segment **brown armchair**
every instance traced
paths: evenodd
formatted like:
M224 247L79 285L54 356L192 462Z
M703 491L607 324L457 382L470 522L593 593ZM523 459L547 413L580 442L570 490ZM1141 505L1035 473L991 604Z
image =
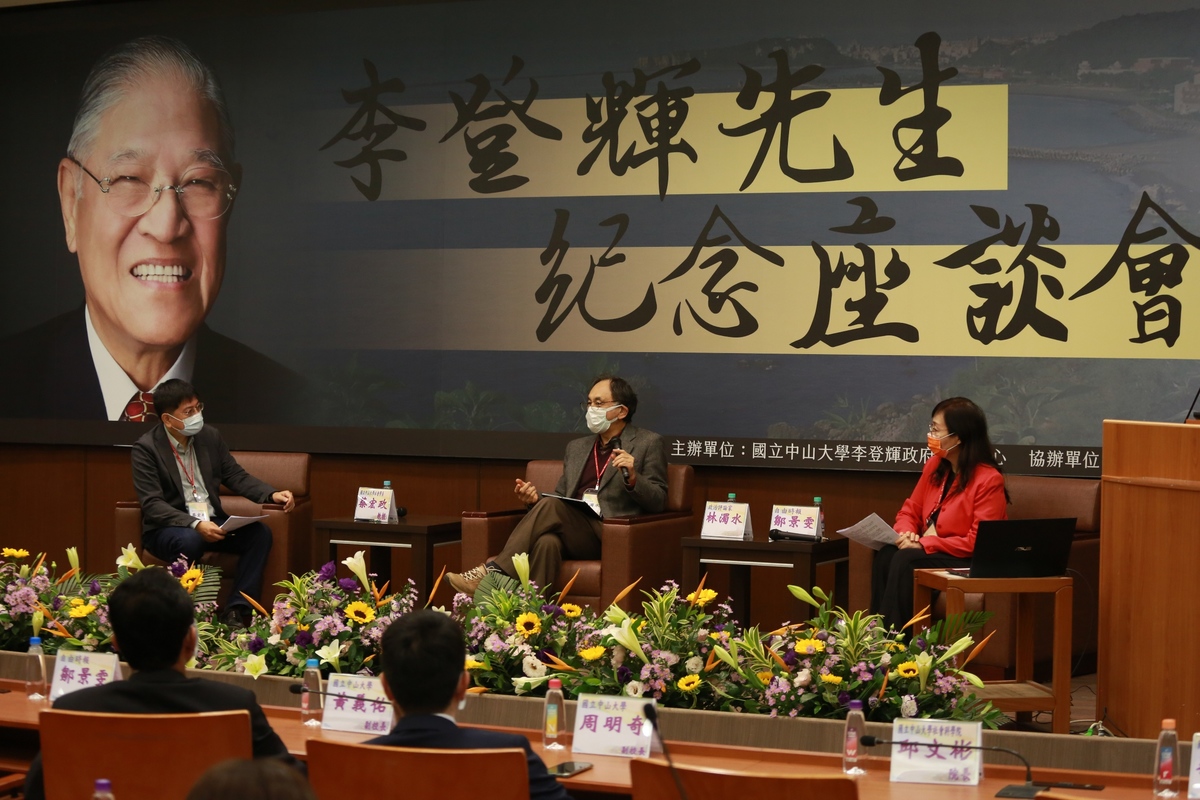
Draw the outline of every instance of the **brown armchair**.
M288 577L289 573L300 573L309 567L313 517L309 486L310 456L306 453L283 453L252 451L233 451L232 455L247 472L277 489L290 489L295 497L295 509L285 514L282 505L271 503L260 506L243 497L234 495L223 484L220 489L222 507L230 515L252 516L262 514L268 515L265 522L272 531L273 545L263 577L263 597L270 602L276 595L274 585ZM115 521L116 541L122 545L131 542L137 544L139 556L147 565L163 563L141 546L142 516L140 504L136 501L119 501L116 506ZM223 576L220 602L225 603L238 557L234 554L208 553L203 558L204 563L220 566Z
M562 588L578 570L579 575L571 591L571 601L601 609L607 607L621 590L639 578L643 578L639 589L656 588L669 579L679 577L682 563L681 538L699 533L698 520L692 510L694 470L690 465L669 465L667 499L664 513L604 519L601 536L602 556L600 560L564 560L556 584ZM462 558L464 567L480 565L499 552L524 514L525 508L498 512L464 511L462 529ZM525 479L535 485L540 492L553 492L562 474L562 461L529 461ZM632 593L620 603L627 611L640 600Z

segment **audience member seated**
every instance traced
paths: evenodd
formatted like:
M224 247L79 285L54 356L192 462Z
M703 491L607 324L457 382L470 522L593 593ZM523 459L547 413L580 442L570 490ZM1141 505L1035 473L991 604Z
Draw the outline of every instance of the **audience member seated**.
M188 794L186 800L318 800L309 784L297 770L271 759L252 760L229 760L211 768L196 783Z
M138 714L172 714L247 709L250 714L254 757L276 759L298 768L297 763L268 722L252 691L225 683L187 676L185 666L194 656L198 635L194 623L194 607L191 597L166 569L147 567L120 583L109 596L109 611L114 647L135 671L129 680L114 681L101 686L84 688L58 698L53 708L74 711ZM25 795L28 800L42 800L44 792L40 753L33 761L26 782Z
M367 742L372 745L449 749L523 748L527 756L531 800L569 800L569 796L555 778L550 776L542 759L531 750L528 740L524 736L457 726L453 713L465 700L470 680L465 668L466 654L463 632L458 624L441 612L423 610L406 615L390 625L382 637L383 687L401 716L390 733ZM487 795L485 776L448 776L448 780L465 779L481 780L481 797Z

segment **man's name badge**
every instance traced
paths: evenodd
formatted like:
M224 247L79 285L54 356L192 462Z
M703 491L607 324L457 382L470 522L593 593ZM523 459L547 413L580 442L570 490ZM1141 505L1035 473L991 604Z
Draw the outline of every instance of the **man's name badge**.
M723 501L710 501L706 503L701 533L701 538L740 540L750 540L754 538L749 504Z
M388 488L359 487L354 516L354 521L365 521L381 523L398 523L399 518L397 513L393 489Z
M393 718L393 708L384 691L380 679L376 677L336 673L330 675L326 684L321 728L325 730L383 734L390 731Z
M580 694L576 708L572 752L579 753L633 757L646 757L651 753L652 727L646 718L643 710L648 701L644 699L618 696Z
M189 515L194 518L203 522L209 521L208 507L207 503L197 502L187 502L187 507Z
M582 501L592 509L598 517L602 517L597 491L590 490L583 493Z
M121 679L119 656L114 653L98 653L86 651L60 650L56 655L53 678L49 698L52 703L64 695L85 688L104 685L113 681Z

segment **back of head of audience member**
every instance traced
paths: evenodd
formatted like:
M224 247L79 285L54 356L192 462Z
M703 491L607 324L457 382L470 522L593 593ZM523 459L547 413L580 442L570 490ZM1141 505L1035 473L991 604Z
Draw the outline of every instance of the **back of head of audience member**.
M192 598L167 569L153 567L140 570L119 584L109 596L109 614L116 646L122 657L136 670L153 670L172 668L179 662L185 641L193 627L195 613Z
M389 626L382 637L382 658L384 682L392 699L406 715L439 713L447 710L464 686L466 652L463 631L455 621L442 612L423 610L405 615Z
M266 758L251 760L229 760L212 767L197 781L185 800L300 800L317 800L314 792L303 776L296 770L279 761Z

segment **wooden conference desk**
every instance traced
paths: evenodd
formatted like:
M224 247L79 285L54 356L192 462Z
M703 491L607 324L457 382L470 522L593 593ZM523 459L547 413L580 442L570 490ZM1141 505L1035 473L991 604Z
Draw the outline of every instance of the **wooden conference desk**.
M833 754L676 742L669 745L676 763L742 771L787 774L840 774L840 756ZM888 781L888 761L884 758L869 758L865 764L869 773L858 780L862 796L884 800L987 800L1005 785L1024 782L1023 767L987 764L979 787L895 784ZM38 712L49 706L29 703L17 681L0 681L0 688L13 690L0 695L0 770L24 771L37 751ZM1073 791L1082 800L1145 800L1151 791L1149 775L1034 768L1034 780L1105 784L1102 792ZM592 797L628 797L630 793L629 759L616 757L581 755L577 759L595 764L593 768L562 782L577 800ZM312 730L301 725L298 709L264 706L267 717L293 756L305 759L307 739L316 738L345 742L365 742L372 735ZM548 765L575 759L570 750L545 752L536 731L500 728L529 738L533 748Z
M767 772L775 774L841 774L841 756L835 754L715 745L674 741L667 744L676 763L748 772ZM987 800L1005 785L1024 782L1024 767L986 764L979 787L894 783L889 782L889 761L881 757L867 759L868 774L859 779L860 795L881 800ZM630 795L630 760L626 758L582 754L576 757L569 751L545 751L537 731L507 728L491 728L526 736L532 747L548 765L575 760L590 762L594 767L562 782L576 800L595 796L626 797ZM1104 791L1073 791L1082 800L1145 800L1151 791L1149 775L1034 768L1034 780L1103 784ZM345 742L367 741L372 735L314 731L301 725L298 710L269 706L265 710L272 725L293 755L305 759L306 740L316 738ZM1186 785L1181 782L1182 796L1186 796Z

